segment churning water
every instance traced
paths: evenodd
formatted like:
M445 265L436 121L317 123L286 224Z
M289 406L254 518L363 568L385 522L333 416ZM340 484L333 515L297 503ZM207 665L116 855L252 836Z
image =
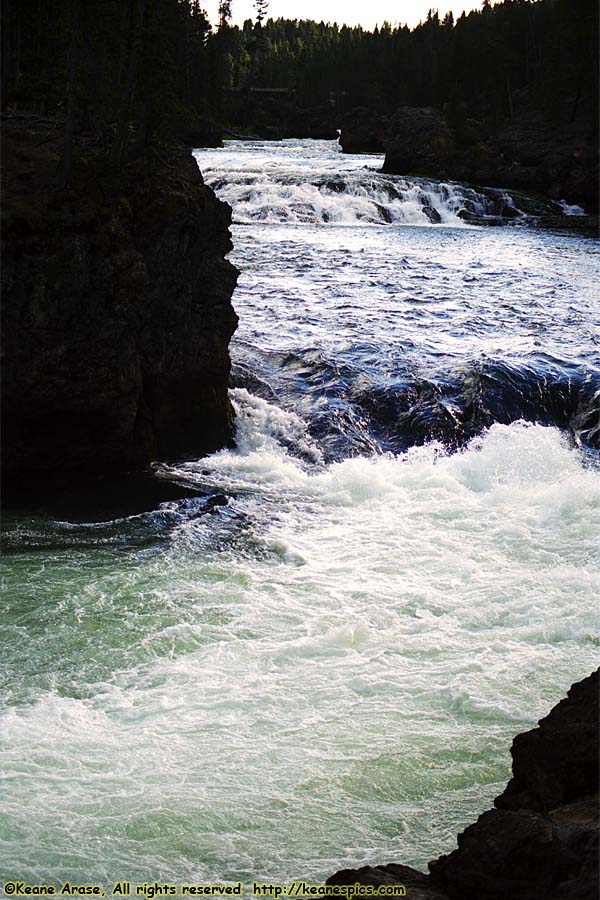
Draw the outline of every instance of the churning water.
M20 514L5 521L3 700L3 876L40 881L189 881L323 879L342 866L396 861L419 866L453 845L456 833L488 806L508 778L511 736L529 727L595 665L598 646L597 598L600 593L599 338L597 245L590 239L538 230L513 198L447 185L378 175L376 157L343 157L330 142L240 143L196 154L206 178L234 208L234 262L243 270L234 301L242 322L232 346L239 447L201 460L158 468L159 478L185 486L187 497L137 515L87 522ZM502 215L501 204L517 209L510 227L473 227L456 214L469 206L481 217Z

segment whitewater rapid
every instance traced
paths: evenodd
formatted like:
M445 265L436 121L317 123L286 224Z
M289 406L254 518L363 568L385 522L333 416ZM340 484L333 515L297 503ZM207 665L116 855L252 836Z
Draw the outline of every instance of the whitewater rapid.
M234 221L239 224L255 223L297 225L426 225L437 224L464 227L469 223L497 223L502 221L520 224L534 221L541 215L581 217L585 211L579 206L533 198L518 192L488 187L472 186L439 179L395 176L381 173L383 156L374 154L344 155L336 142L288 140L278 143L276 156L262 141L230 142L216 154L199 150L197 157L206 179L234 210Z
M234 260L243 271L234 301L242 323L232 346L237 449L155 467L157 477L186 495L133 515L58 517L45 508L14 513L5 519L2 697L3 877L45 882L284 882L298 877L317 884L339 868L395 861L418 867L454 846L456 833L490 805L509 777L511 737L528 728L597 664L600 581L600 472L590 424L598 385L597 246L588 239L518 229L355 222L243 221L250 214L243 198L234 210ZM347 160L341 175L334 147L288 141L283 147L251 144L198 154L207 180L237 191L243 169L260 202L255 160L276 181L330 179L334 170L348 182L365 161Z

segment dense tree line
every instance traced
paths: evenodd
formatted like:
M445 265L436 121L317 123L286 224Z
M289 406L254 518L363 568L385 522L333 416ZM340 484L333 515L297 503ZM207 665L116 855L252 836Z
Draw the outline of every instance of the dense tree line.
M432 10L423 22L412 31L405 27L393 28L386 23L373 31L305 21L271 20L265 25L268 47L260 73L261 83L294 89L302 103L312 106L331 99L344 108L365 105L390 115L399 105L436 106L453 105L457 115L462 105L470 114L500 120L512 115L515 92L528 91L531 103L556 119L577 115L584 106L589 117L597 108L598 86L598 5L596 0L506 0L493 6L484 1L481 10L463 14L455 23L451 12L442 17ZM233 46L243 51L251 34L250 22L240 32L234 28ZM237 84L245 77L237 71Z
M445 107L457 128L466 116L484 118L492 126L512 117L515 101L526 95L528 103L559 123L584 117L593 130L597 119L598 89L598 5L596 0L506 0L493 6L485 0L481 9L458 18L432 11L414 30L384 24L373 31L302 20L266 19L267 0L258 0L256 21L231 27L231 0L220 2L218 27L212 29L199 0L2 0L2 108L19 108L66 117L67 149L74 133L84 130L94 135L116 167L157 138L197 127L210 118L233 126L240 113L235 98L257 88L286 88L298 108L329 106L333 119L354 106L366 106L386 116L401 104Z
M2 0L2 107L22 108L47 115L65 115L67 123L67 139L72 131L86 131L110 148L110 157L117 168L127 156L146 146L154 135L175 132L195 117L205 114L208 94L207 47L210 25L197 0L16 0Z

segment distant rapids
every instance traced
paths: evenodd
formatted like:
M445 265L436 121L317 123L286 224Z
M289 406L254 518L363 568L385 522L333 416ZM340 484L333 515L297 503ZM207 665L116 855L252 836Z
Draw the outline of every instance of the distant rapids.
M271 181L267 174L249 177L243 172L235 178L216 180L213 185L236 210L236 221L242 223L253 222L300 224L403 224L422 225L442 223L461 224L461 217L495 218L507 214L512 218L526 216L515 205L510 194L490 190L487 195L456 184L420 179L409 180L390 176L380 176L364 173L342 176L326 176L310 181L292 174Z
M259 882L322 881L338 869L396 861L419 867L454 846L456 834L489 807L509 778L511 738L530 727L597 665L600 582L600 385L599 247L591 237L540 228L522 197L452 184L379 175L381 158L343 156L334 142L288 141L279 143L241 142L195 153L205 178L233 207L233 261L242 271L233 301L241 321L232 343L231 401L236 413L236 446L200 459L173 460L154 466L151 492L137 479L91 485L86 496L39 497L32 507L10 511L4 519L2 705L3 816L0 834L3 877L39 883L186 883ZM470 205L485 228L458 215Z
M581 215L584 211L576 206L532 200L516 193L494 188L477 189L456 183L423 178L408 178L380 174L381 158L361 155L349 164L341 153L337 153L338 166L331 166L331 159L317 171L310 171L293 152L301 142L283 141L282 155L288 163L285 167L264 158L264 143L248 143L233 165L225 170L210 163L202 169L208 181L234 209L234 220L239 223L364 225L400 224L411 225L450 224L456 226L467 223L490 224L505 222L527 222L552 209L556 215Z
M507 424L521 419L566 429L577 445L600 449L600 343L598 335L598 243L592 239L533 230L535 201L503 191L380 174L381 156L344 156L334 142L287 141L276 145L249 142L197 154L207 182L232 205L235 231L235 258L243 272L236 300L245 314L234 344L233 384L284 404L288 409L309 412L308 425L329 459L350 453L397 451L435 439L455 449L495 422ZM477 223L519 222L523 227L507 229L473 227Z

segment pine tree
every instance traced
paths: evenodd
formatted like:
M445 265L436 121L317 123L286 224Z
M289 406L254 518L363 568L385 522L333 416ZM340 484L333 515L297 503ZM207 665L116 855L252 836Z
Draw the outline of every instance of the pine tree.
M228 27L232 16L232 0L220 0L218 8L218 26L219 32Z
M258 28L261 28L263 22L266 18L267 12L268 10L269 0L254 0L254 5L257 13L256 18L256 24Z

